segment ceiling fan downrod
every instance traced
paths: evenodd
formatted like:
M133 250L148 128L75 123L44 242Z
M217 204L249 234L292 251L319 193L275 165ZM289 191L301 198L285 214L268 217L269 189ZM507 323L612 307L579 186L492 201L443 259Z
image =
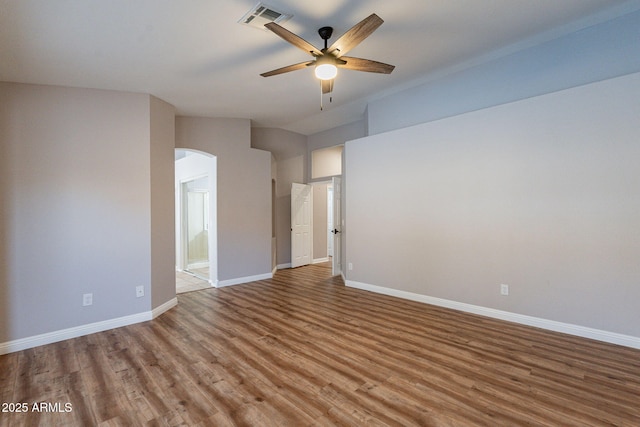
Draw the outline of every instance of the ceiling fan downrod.
M323 41L324 39L324 47L322 50L323 54L328 48L328 39L331 38L333 32L333 28L328 26L324 26L326 27L321 27L318 31L318 33Z

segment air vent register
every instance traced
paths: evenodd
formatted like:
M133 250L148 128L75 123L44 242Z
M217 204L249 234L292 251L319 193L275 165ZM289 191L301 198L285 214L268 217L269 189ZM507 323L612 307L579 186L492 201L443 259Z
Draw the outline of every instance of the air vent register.
M271 22L280 23L284 22L291 18L292 15L277 11L272 7L260 2L244 15L238 22L241 24L264 30L266 30L264 25Z

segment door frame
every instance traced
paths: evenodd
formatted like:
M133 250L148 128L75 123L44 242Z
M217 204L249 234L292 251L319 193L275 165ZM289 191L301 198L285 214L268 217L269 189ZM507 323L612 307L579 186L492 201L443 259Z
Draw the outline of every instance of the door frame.
M333 236L332 276L342 275L342 242L344 223L342 212L342 176L332 177L333 205L333 230L338 232L332 232Z
M192 181L198 180L204 178L208 178L209 174L200 174L198 175L192 176L181 179L180 178L178 187L180 204L179 208L180 216L180 241L181 255L180 259L181 265L177 266L182 270L188 270L189 265L188 258L188 240L187 207L188 202L187 197L188 197L185 185ZM211 262L210 243L208 240L208 248L207 248L209 260L209 265ZM209 229L211 228L211 224L209 222Z

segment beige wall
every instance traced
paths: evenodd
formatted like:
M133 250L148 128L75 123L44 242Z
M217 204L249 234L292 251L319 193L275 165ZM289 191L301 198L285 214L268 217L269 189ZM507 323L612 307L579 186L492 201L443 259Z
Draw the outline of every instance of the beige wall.
M312 179L316 179L325 178L333 176L337 176L342 174L342 159L343 145L315 150L311 152L312 161L311 174Z
M352 141L346 144L347 194L347 260L355 267L346 273L348 280L418 294L640 338L640 315L636 304L640 299L640 234L640 176L637 163L640 158L638 115L640 108L640 73L609 80ZM510 284L510 296L501 296L499 290L501 284Z
M311 181L312 167L311 168L312 156L311 152L326 148L334 148L338 146L343 146L346 141L357 139L365 136L365 124L363 119L355 122L324 131L307 136L308 162L308 180Z

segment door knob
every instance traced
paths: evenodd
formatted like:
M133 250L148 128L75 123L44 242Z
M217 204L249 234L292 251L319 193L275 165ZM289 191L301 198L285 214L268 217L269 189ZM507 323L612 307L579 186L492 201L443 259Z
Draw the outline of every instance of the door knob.
M334 234L340 233L340 231L336 229L335 229L330 232Z

